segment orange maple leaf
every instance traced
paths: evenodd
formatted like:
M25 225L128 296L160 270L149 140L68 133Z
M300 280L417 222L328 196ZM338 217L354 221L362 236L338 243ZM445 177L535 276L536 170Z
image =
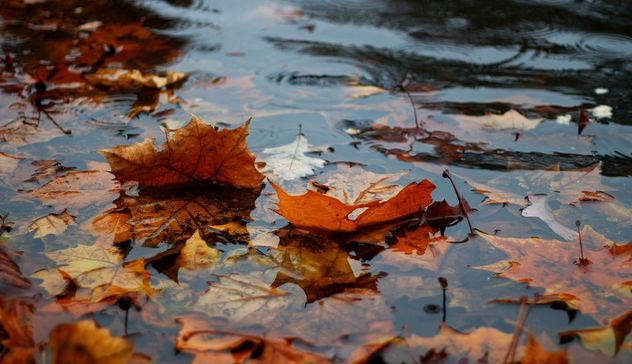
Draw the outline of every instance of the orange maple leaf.
M325 232L339 232L346 233L356 231L361 228L397 220L407 217L420 212L432 202L431 193L436 186L429 181L425 179L418 183L414 182L408 185L393 197L385 201L374 201L353 205L348 205L335 198L309 190L303 195L293 196L286 193L282 188L271 182L272 186L275 190L279 199L277 212L295 226L309 230ZM349 216L360 208L367 208L354 219Z
M106 149L99 151L105 156L115 176L120 182L135 181L142 187L149 188L175 186L193 182L213 182L245 188L259 187L263 177L254 167L255 155L249 151L246 142L250 120L236 129L218 131L212 126L206 124L194 115L187 125L179 129L166 132L166 139L161 151L157 150L152 139L146 139L142 142L131 145L118 146L112 149Z

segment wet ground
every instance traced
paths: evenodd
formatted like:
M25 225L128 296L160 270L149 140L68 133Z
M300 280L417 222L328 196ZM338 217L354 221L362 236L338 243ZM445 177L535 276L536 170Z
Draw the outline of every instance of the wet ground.
M411 170L399 183L429 179L437 186L432 199L458 203L453 188L441 174L448 167L461 194L476 211L470 214L474 228L500 236L565 240L559 226L575 231L576 219L616 242L628 242L632 236L632 195L628 187L632 177L632 41L631 5L618 1L485 1L424 2L399 0L255 1L91 1L45 1L29 4L14 0L0 4L0 111L0 153L20 159L15 173L0 175L0 215L8 214L15 227L3 244L26 253L19 264L27 277L52 265L41 254L96 240L87 228L95 218L112 207L115 198L69 209L76 222L62 235L37 238L26 227L37 218L66 208L29 198L28 193L69 168L80 171L106 167L98 150L149 139L164 140L163 129L185 126L192 113L219 127L234 127L253 117L248 145L260 157L265 149L291 143L300 130L327 165L314 174L331 172L347 161L379 174ZM217 313L196 300L205 290L211 274L253 276L264 286L280 286L299 297L288 304L294 311L257 332L272 332L317 321L314 311L343 294L344 289L316 288L252 254L292 261L294 272L306 273L302 260L344 259L353 284L336 282L349 289L368 289L371 297L334 310L346 318L315 335L313 328L288 330L288 335L301 337L301 330L323 355L345 359L354 348L366 344L371 318L391 325L384 333L433 337L442 319L440 276L448 279L447 324L463 332L489 326L511 335L520 305L488 303L491 299L529 297L544 290L471 268L496 262L508 256L478 237L451 246L436 259L398 253L385 244L322 242L318 250L336 251L335 258L319 258L287 248L297 240L278 232L262 239L261 231L274 232L286 222L270 211L272 190L268 185L261 195L245 202L252 218L248 225L250 238L266 242L254 253L245 248L248 239L216 238L223 258L245 257L233 265L223 264L208 274L185 276L176 285L158 265L148 267L154 284L168 292L155 298L156 307L130 313L129 327L124 328L122 311L114 306L90 315L116 335L132 333L136 351L150 355L155 362L190 362L191 356L172 347L179 325L153 325L149 315L173 319L195 310ZM531 313L525 326L555 349L559 332L599 326L621 313L602 306L592 315L559 309L538 305ZM100 68L122 68L154 73L168 70L188 73L188 80L161 89L94 86L83 76ZM475 182L519 195L546 194L547 218L523 217L520 204L486 204L485 195L471 191ZM562 197L565 188L606 191L613 199L569 205ZM155 256L175 241L163 241L154 249L132 242L127 259ZM592 171L589 178L582 175L556 184L544 177L566 171ZM465 220L445 231L452 241L463 241L469 234ZM269 175L296 193L314 176L287 181ZM632 358L630 350L622 350L616 357L596 356L600 361L624 362ZM35 178L33 161L52 160L45 175ZM349 343L328 342L324 337L344 333ZM46 340L48 326L35 327L36 340ZM579 362L583 355L576 341L567 345ZM631 303L628 295L609 298L619 306ZM591 120L579 133L579 124Z

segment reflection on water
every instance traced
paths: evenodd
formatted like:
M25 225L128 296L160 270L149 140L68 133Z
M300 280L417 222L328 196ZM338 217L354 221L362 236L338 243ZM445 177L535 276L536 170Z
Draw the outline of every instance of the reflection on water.
M632 21L632 3L616 1L539 1L287 0L162 0L34 1L10 0L0 3L0 155L3 168L16 164L21 174L0 173L0 216L9 211L18 232L7 243L29 256L95 240L90 232L98 219L129 219L129 209L150 206L157 215L174 207L179 214L176 233L171 234L160 219L142 218L158 226L149 247L121 246L121 251L150 260L153 279L166 292L154 298L129 324L137 350L151 355L156 362L190 362L190 356L174 355L173 338L179 327L171 320L199 306L206 313L224 312L230 328L257 338L248 345L275 331L298 336L303 328L315 342L300 342L321 356L349 358L353 349L392 334L434 336L440 323L441 288L436 282L438 275L448 278L448 323L467 332L486 325L511 334L517 306L485 304L491 299L544 292L469 267L496 262L503 254L478 240L410 254L360 240L345 243L281 229L285 222L273 213L269 187L257 198L251 195L234 220L216 219L207 204L197 203L209 216L202 221L173 204L142 195L70 209L76 220L60 238L36 239L25 233L29 221L59 210L28 198L29 180L44 183L69 171L107 168L97 150L149 138L164 139L161 129L182 127L192 113L221 126L233 126L253 116L248 143L254 152L291 143L301 131L322 159L332 162L322 170L334 170L336 162L351 162L377 173L393 173L412 168L405 181L428 178L438 186L432 198L456 203L453 190L440 173L449 166L461 193L477 211L471 215L475 227L505 236L559 238L547 224L560 224L574 231L577 219L616 241L630 241L632 196L627 188L632 177ZM207 224L214 224L204 236L217 248L222 261L213 278L172 269L181 230L188 236ZM566 313L544 307L533 310L526 327L538 334L556 338L558 332L601 325L604 318L579 314L570 324ZM163 87L131 82L112 85L91 81L97 73L111 70L140 73L144 76L167 77L167 71L185 72L187 77ZM615 199L604 203L565 204L560 185L579 192L593 182ZM547 222L520 216L526 194L547 194ZM489 205L480 193L471 192L466 180L500 189L514 197L515 204ZM240 301L250 288L272 298L245 317ZM99 322L121 334L118 312L112 307L95 315ZM39 258L20 262L27 275L48 266ZM469 229L462 223L447 229L452 241L462 241ZM129 230L115 231L113 241L130 242ZM581 169L597 172L571 181L566 177ZM248 286L233 274L256 277L256 286ZM308 179L289 182L294 190L302 190ZM612 362L630 360L630 352L622 351ZM302 319L316 320L322 313L330 316L315 326ZM591 120L578 136L582 114ZM263 246L245 248L248 238ZM277 299L292 310L273 304ZM153 316L171 318L158 323ZM262 328L259 316L270 324ZM595 360L610 360L596 353Z

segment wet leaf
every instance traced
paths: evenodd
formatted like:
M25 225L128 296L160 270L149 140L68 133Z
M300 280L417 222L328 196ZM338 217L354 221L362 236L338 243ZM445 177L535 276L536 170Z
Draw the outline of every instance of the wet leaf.
M42 285L52 294L59 294L59 287L66 287L66 280L64 276L69 277L81 287L92 289L91 302L98 302L113 296L119 296L126 293L135 292L140 292L151 296L154 292L149 283L150 274L144 269L144 259L140 259L124 263L121 251L115 248L106 248L93 245L79 245L75 247L46 253L44 254L58 265L56 270L46 270L37 272L33 277L44 279Z
M219 259L219 250L209 247L206 242L202 239L198 230L187 240L181 250L176 262L177 266L183 269L194 271L201 270L209 267L216 263Z
M71 215L65 210L58 214L52 214L39 218L31 223L28 227L28 231L35 231L34 238L40 238L49 235L60 235L64 233L69 225L74 224L75 216Z
M525 207L528 203L524 197L517 194L499 189L468 179L466 183L472 186L472 191L485 195L485 199L481 202L481 205L503 204L512 204Z
M131 215L127 209L112 209L98 216L91 221L88 226L83 228L90 230L97 236L98 242L106 246L114 244L115 245L128 241L133 238L131 227L126 223L131 219Z
M327 190L324 193L329 196L335 197L346 204L352 205L365 203L377 200L383 201L397 195L404 187L393 183L411 171L406 170L399 173L385 174L381 174L368 171L359 165L338 164L336 170L322 174L315 178L318 184L326 186ZM309 186L311 190L319 191L313 184Z
M490 130L498 130L515 129L528 130L536 128L542 121L542 118L532 119L527 118L517 111L512 109L502 114L498 114L488 113L483 116L472 116L462 115L454 116L462 126L466 130L474 125L479 126L483 129Z
M309 230L328 232L353 232L361 228L401 219L421 212L432 200L430 194L435 187L429 180L424 180L418 183L412 183L408 185L393 197L386 201L374 201L353 205L348 205L335 198L308 190L305 194L298 196L290 196L278 186L271 182L272 186L276 191L279 199L277 212L289 221L292 225ZM352 213L359 213L354 219Z
M558 351L552 352L545 349L530 332L528 335L528 341L521 364L569 364L570 362L566 348Z
M283 180L291 180L296 179L314 174L316 169L321 168L325 165L326 161L322 159L308 156L304 153L310 152L313 148L309 143L306 137L301 132L293 142L282 146L266 148L262 152L264 156L262 158L266 164L263 172L271 171L275 175L279 177Z
M215 322L202 315L191 315L177 319L182 326L175 343L177 349L195 355L194 363L224 362L241 363L330 363L331 360L293 345L294 340L300 346L301 342L292 338L278 339L227 331L222 322Z
M632 309L628 311L612 320L608 326L602 327L560 332L559 335L561 342L567 342L572 340L577 337L586 349L593 351L598 350L613 358L622 348L629 347L631 341L626 339L632 328Z
M119 186L113 179L112 174L102 171L80 171L78 172L69 172L61 176L56 177L47 183L29 193L29 195L40 200L45 204L54 206L60 208L81 208L96 204L101 204L113 201L119 196Z
M52 330L49 336L49 344L51 352L51 363L56 364L72 363L83 364L128 364L132 355L133 345L123 338L112 336L109 330L105 328L98 328L94 322L90 320L85 320L70 324L64 323L57 326Z
M2 152L0 152L0 177L5 183L9 181L9 178L13 172L18 166L19 162L23 158Z
M84 77L93 85L104 86L120 89L138 88L142 87L159 89L168 86L182 82L187 79L187 73L167 71L161 75L155 75L142 72L138 70L118 69L100 69L95 72L88 74Z
M582 229L582 238L585 255L592 263L584 266L576 264L579 259L580 253L577 241L567 242L534 238L523 238L500 237L478 232L478 235L509 256L509 260L486 266L480 266L475 268L492 271L499 277L507 278L545 289L545 296L554 296L566 302L572 308L579 309L582 313L600 317L625 310L632 295L632 284L628 278L632 268L631 259L632 249L627 248L630 243L621 246L614 243L588 226Z
M427 223L431 226L440 230L444 234L446 227L452 226L464 219L465 216L459 204L455 206L449 205L445 199L441 201L434 201L427 209L425 217ZM471 208L465 199L461 196L461 200L463 201L465 213L469 213L477 210Z
M254 168L255 156L248 149L246 142L250 121L235 129L218 131L213 127L204 123L194 115L186 126L166 133L167 141L163 144L161 152L157 150L152 140L148 139L140 143L101 150L110 165L112 172L121 183L136 181L143 188L159 188L181 185L194 182L213 182L246 188L257 188L264 177Z
M0 364L29 364L35 362L35 342L33 338L33 325L32 320L33 308L30 304L17 300L4 301L0 298Z
M12 258L3 247L0 246L0 293L4 285L7 285L19 288L27 288L31 285L30 281L23 276L19 267L13 260Z

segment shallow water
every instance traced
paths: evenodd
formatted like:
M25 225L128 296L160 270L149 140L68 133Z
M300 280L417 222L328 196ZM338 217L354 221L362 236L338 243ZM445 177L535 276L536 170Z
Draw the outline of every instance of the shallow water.
M234 127L253 117L248 145L260 156L264 149L291 143L300 130L328 164L315 174L333 171L340 162L354 162L375 173L394 173L410 168L401 183L429 178L437 186L432 199L458 202L442 171L449 168L462 195L476 211L470 215L475 228L502 236L562 239L542 219L522 217L520 205L485 205L483 195L472 191L466 180L492 185L523 197L530 193L549 194L547 202L555 222L573 230L577 219L616 242L628 242L632 234L632 195L628 188L632 174L632 23L629 19L632 5L618 1L538 1L434 2L369 0L285 1L220 1L188 0L96 2L80 6L78 1L50 1L23 7L18 0L0 4L2 74L0 152L20 157L21 170L35 160L54 159L77 170L89 170L105 162L97 150L148 139L164 140L163 128L183 127L192 113L216 125ZM519 306L487 303L490 299L530 297L545 290L493 276L490 272L470 268L496 262L507 255L479 238L451 247L431 268L419 263L416 255L399 255L387 246L323 244L344 256L355 280L365 274L374 278L371 298L338 310L349 315L343 330L332 323L321 336L307 336L323 355L344 359L368 330L367 317L392 323L392 334L434 336L442 318L427 305L441 305L441 289L436 280L441 275L449 280L447 323L464 333L488 325L511 335ZM113 306L92 316L116 335L131 332L136 350L152 357L155 362L190 362L190 355L174 351L172 344L179 325L152 325L151 315L174 318L187 314L206 288L211 273L251 275L268 285L279 280L279 270L250 256L206 274L186 276L176 286L158 267L148 267L155 283L167 292L155 298L157 307L130 313L130 324L125 332L121 312ZM26 254L19 263L27 276L51 264L40 254L95 240L83 227L112 205L113 199L70 210L77 220L63 235L35 238L26 228L35 218L64 210L29 198L23 191L36 188L19 176L2 174L0 216L8 212L15 226L3 243ZM133 68L148 72L171 70L189 73L188 81L167 91L105 89L86 87L77 75L98 60L104 50L80 43L93 31L76 31L77 26L100 20L101 42L120 42L122 51L102 61L111 68ZM615 198L612 202L583 202L579 207L563 204L550 184L536 182L536 174L553 170L572 171L600 164L600 186ZM554 348L558 332L597 326L615 315L606 308L597 317L580 313L571 321L564 311L538 305L525 326ZM301 315L314 324L314 311L332 301L341 292L314 293L292 278L280 286L299 297L289 304L296 313L260 331L299 337L295 319ZM284 225L286 221L270 212L272 189L268 186L255 202L248 227L252 238L258 230L271 232ZM481 125L486 114L502 114L511 110L540 123L523 129L517 116L504 128ZM623 349L616 357L585 357L576 342L568 344L574 360L630 361L632 353ZM167 240L156 249L134 245L127 259L148 258L169 247ZM223 259L244 253L244 245L218 237ZM285 250L259 248L262 255L284 259L302 262ZM469 231L464 220L445 233L455 240L463 240ZM390 138L375 130L374 125L410 128ZM349 345L329 344L324 336L349 334ZM289 190L300 192L309 178L282 182ZM153 111L130 118L130 109L154 104ZM578 136L580 109L592 120ZM416 124L412 100L423 137L417 137L410 131ZM47 338L46 325L35 329L37 341ZM578 183L592 189L595 179L581 178ZM39 125L19 128L27 120L35 120L39 113ZM43 92L35 90L38 77L47 87ZM599 113L604 105L611 108L611 115ZM278 327L295 325L296 329L284 331ZM272 245L285 238L269 238Z

